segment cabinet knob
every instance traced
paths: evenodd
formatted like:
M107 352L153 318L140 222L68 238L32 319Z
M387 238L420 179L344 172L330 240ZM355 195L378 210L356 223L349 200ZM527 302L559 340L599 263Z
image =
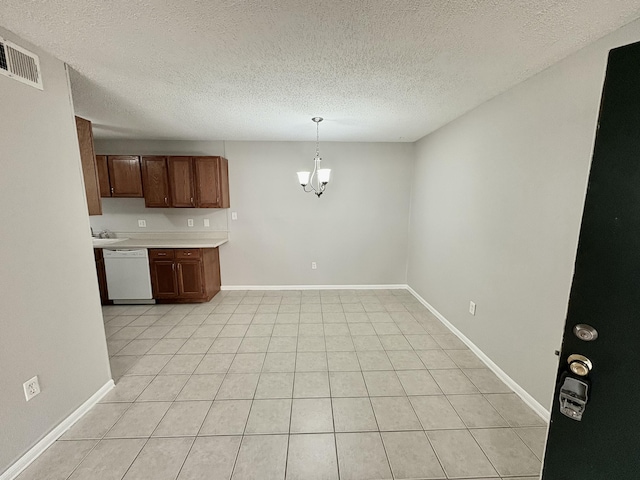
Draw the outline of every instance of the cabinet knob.
M114 192L114 187L112 187L110 189L112 195Z
M166 196L164 199L165 206L166 205L168 204L168 200Z
M193 204L193 200L194 200L192 196L190 202L191 200L191 204Z

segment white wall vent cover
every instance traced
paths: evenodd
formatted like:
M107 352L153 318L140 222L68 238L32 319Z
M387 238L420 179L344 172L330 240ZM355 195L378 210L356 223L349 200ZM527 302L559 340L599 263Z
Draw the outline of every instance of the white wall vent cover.
M15 44L0 37L0 74L4 75L31 86L43 90L43 86L40 69L39 58L36 54L34 54Z

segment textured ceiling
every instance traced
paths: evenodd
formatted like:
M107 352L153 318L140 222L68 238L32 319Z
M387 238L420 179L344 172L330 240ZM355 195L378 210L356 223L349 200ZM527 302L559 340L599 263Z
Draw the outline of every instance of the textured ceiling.
M77 113L94 121L96 137L234 140L313 140L316 131L310 117L320 115L326 118L320 129L321 140L350 141L414 141L596 39L640 16L640 2L628 0L587 1L581 0L362 0L276 0L176 0L1 0L0 25L52 53L73 67L72 86Z

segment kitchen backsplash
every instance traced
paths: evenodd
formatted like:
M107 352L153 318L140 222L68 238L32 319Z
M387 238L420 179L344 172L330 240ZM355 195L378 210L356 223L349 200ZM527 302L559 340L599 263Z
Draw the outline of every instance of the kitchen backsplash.
M145 208L144 199L140 198L102 198L102 206L103 214L99 216L90 216L90 225L96 233L105 229L115 232L169 232L174 231L197 232L228 231L228 221L229 209L162 208ZM141 228L137 225L139 220L144 220L147 228ZM193 219L193 227L188 226L188 219ZM204 221L209 219L209 227L204 226Z

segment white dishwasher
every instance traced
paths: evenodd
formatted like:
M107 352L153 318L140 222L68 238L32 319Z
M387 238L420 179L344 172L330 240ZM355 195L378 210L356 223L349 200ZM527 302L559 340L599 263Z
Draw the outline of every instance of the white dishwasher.
M147 249L103 249L107 283L108 297L116 303L132 304L147 303L154 303L150 277L150 272Z

